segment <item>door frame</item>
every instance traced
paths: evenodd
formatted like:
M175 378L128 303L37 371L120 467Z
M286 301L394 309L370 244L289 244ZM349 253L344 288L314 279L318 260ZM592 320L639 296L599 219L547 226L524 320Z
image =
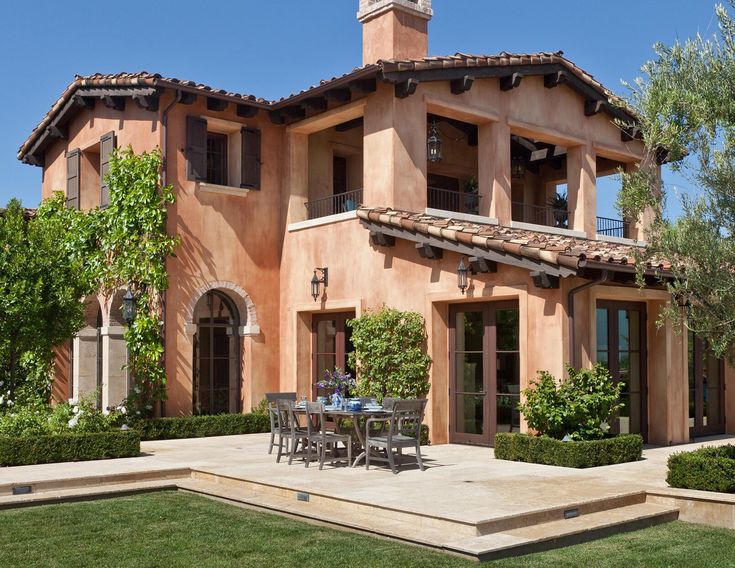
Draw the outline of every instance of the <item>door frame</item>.
M355 310L347 311L320 313L313 313L311 319L311 380L310 388L312 400L316 400L317 394L317 388L316 384L321 380L321 374L324 370L317 369L318 356L332 353L321 353L317 352L317 347L318 343L317 336L318 331L317 326L320 321L336 320L335 353L335 365L340 367L345 373L347 362L347 353L345 348L346 322L351 319L355 319L356 315Z
M640 367L640 374L641 386L640 391L641 435L645 441L648 437L648 388L647 371L648 367L647 306L646 302L608 300L598 299L595 308L595 314L598 309L606 309L615 313L615 317L608 316L608 369L613 379L619 372L619 351L617 310L632 310L640 312L640 350L641 354ZM612 349L611 339L615 337L615 349ZM617 433L619 423L616 422L614 429ZM595 345L595 361L597 358L597 345Z
M720 421L716 424L703 425L704 402L703 371L707 362L707 358L712 355L707 353L703 340L692 334L686 338L693 340L695 407L695 425L689 428L690 438L704 437L713 435L724 434L726 429L725 420L725 367L723 359L718 359L720 378L719 384L720 398L719 411ZM687 387L687 395L689 396L691 388ZM689 370L687 365L687 374Z
M518 300L502 300L481 302L450 304L449 309L449 398L449 442L473 445L492 446L497 428L497 341L496 314L498 310L507 309L520 309ZM462 433L458 432L456 418L457 393L456 342L456 314L463 312L483 312L483 382L484 394L483 413L485 420L483 427L484 433L480 435ZM519 332L519 352L522 350Z

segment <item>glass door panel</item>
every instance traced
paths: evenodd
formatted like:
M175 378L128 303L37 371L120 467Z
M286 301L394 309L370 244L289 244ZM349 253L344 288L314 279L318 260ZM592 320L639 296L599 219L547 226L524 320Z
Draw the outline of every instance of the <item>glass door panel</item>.
M458 306L452 308L450 338L451 342L450 365L452 376L450 391L450 438L452 442L490 445L496 432L518 431L520 427L520 414L517 409L520 398L520 370L519 313L516 303L502 302Z
M689 331L688 337L689 405L689 414L690 436L694 437L712 435L724 433L724 393L723 362L715 357L707 347L706 343Z
M646 416L645 371L645 304L625 302L599 301L596 312L596 351L597 361L607 367L614 381L622 384L621 401L623 405L613 429L620 433L638 433L646 435L647 420Z
M347 325L347 321L355 317L354 312L344 312L346 313L317 314L312 317L312 396L315 401L317 396L327 396L332 394L325 389L318 388L316 384L324 379L325 371L332 371L337 367L350 374L354 377L354 370L347 365L348 354L354 350L351 340L351 329Z

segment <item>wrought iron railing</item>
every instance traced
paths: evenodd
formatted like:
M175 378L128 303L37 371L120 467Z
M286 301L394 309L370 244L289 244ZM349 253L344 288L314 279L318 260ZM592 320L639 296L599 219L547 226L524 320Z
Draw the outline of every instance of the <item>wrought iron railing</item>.
M607 236L626 238L630 238L630 223L624 220L602 217L597 216L597 234Z
M307 211L309 220L315 219L327 216L356 210L362 202L363 196L363 189L358 189L310 201L305 204Z
M514 221L565 229L569 229L569 212L565 210L546 206L541 206L517 202L512 202L512 220Z
M433 187L428 187L427 203L429 208L440 209L440 210L471 214L475 215L479 214L479 195L475 193L465 193Z

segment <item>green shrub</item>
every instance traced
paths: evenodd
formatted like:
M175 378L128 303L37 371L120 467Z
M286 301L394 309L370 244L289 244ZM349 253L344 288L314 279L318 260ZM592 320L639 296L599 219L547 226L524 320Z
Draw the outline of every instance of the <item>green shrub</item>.
M672 454L668 460L668 467L667 482L671 487L730 493L735 493L735 446L731 445L701 448L693 451Z
M643 438L637 434L624 435L600 440L576 441L565 442L545 436L533 436L516 433L500 433L495 435L495 457L499 459L575 468L587 468L636 461L640 459L642 454Z
M140 435L134 431L112 431L108 432L14 437L0 436L0 466L12 466L61 462L94 460L108 458L133 457L140 454Z
M270 432L270 426L268 415L252 414L221 414L219 415L211 415L157 418L153 419L146 419L134 422L130 425L140 432L141 439L148 440L181 439Z
M542 370L531 387L523 391L525 401L519 405L519 409L524 416L529 427L543 435L558 439L568 436L574 440L592 440L601 439L608 435L611 423L622 404L620 400L622 384L613 381L607 369L598 363L593 369L576 369L568 367L568 378L559 384L551 374Z
M357 392L359 396L374 397L381 401L384 397L413 398L423 398L428 394L430 386L429 377L431 359L426 352L427 335L423 316L415 312L406 312L384 307L375 312L369 310L359 318L348 321L347 325L352 329L352 341L355 351L349 354L349 365L357 371Z

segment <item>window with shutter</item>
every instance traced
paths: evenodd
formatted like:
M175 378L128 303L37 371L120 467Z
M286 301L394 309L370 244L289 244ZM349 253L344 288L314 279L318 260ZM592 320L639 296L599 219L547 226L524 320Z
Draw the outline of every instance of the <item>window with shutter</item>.
M248 189L259 190L261 185L261 134L260 130L249 128L243 128L241 131L242 140L241 173L241 187Z
M66 203L69 208L80 210L80 153L79 148L66 153L67 175Z
M195 116L187 116L187 142L186 147L187 169L187 176L189 180L200 181L205 181L207 172L207 121Z
M107 173L109 168L109 161L110 155L116 147L116 137L114 132L110 132L100 137L100 207L107 207L109 204L109 187L105 179Z

